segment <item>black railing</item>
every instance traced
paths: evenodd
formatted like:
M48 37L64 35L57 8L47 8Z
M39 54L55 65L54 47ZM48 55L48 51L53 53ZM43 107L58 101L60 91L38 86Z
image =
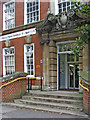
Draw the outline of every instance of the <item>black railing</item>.
M28 77L28 85L27 86L28 94L31 89L32 91L32 81L37 79L33 79L32 77L32 79ZM42 78L41 76L40 83L40 89L42 92L42 87L43 81L42 83Z

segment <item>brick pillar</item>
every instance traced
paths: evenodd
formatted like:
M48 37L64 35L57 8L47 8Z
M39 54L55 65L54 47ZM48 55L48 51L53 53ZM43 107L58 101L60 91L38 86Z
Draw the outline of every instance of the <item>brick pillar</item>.
M89 92L84 89L83 92L83 102L84 112L88 114L89 116L90 114L90 83L89 85L85 83L84 82L84 86L88 88L89 90Z
M50 89L55 90L57 89L57 54L56 43L54 41L50 41L49 46L49 57L50 55L49 61L50 59L49 70L50 75L49 77L50 81L49 79L50 82L49 85L50 83Z

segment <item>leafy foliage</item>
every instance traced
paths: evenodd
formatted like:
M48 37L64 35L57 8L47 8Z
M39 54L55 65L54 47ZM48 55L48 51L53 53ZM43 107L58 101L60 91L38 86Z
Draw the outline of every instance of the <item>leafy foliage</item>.
M80 51L86 46L84 45L88 44L88 40L90 40L90 4L84 4L86 3L82 4L81 2L73 1L75 6L76 6L74 10L75 10L76 14L79 15L84 19L85 19L85 21L84 25L82 25L77 28L76 27L76 31L79 33L79 37L77 38L76 39L76 44L74 48L73 49L74 53L82 52Z

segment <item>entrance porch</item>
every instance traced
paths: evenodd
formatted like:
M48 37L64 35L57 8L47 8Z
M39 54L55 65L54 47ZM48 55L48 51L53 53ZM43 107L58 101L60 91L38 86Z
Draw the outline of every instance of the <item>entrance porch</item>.
M61 89L66 90L64 89L69 90L78 90L80 89L79 84L79 75L82 65L81 67L82 63L82 60L81 62L79 56L74 55L71 49L72 49L73 46L75 41L74 40L70 40L64 41L63 42L59 40L55 42L56 41L51 40L48 45L47 43L46 45L46 42L43 46L43 79L44 77L43 82L43 88L47 90L63 90Z

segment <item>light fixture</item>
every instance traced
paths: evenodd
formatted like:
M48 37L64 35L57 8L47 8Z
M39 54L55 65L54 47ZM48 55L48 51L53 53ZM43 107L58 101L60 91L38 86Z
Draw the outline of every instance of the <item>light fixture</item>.
M11 41L10 40L6 40L5 42L5 46L8 47L12 46L11 45Z
M31 43L32 41L32 37L33 36L29 35L28 36L27 35L25 39L26 43Z

